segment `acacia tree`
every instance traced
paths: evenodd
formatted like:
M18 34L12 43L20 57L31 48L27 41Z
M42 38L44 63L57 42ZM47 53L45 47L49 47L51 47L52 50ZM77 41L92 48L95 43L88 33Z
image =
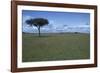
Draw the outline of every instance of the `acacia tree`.
M49 24L48 20L43 18L34 18L36 19L32 19L26 20L26 23L31 26L36 26L37 27L39 36L41 36L40 33L40 28L45 25Z

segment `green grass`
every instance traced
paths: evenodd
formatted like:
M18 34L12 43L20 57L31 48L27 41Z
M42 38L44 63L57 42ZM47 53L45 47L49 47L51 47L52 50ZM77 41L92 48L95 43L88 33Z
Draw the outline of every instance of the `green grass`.
M85 59L89 59L90 57L90 38L89 34L81 33L76 33L78 34L72 33L59 34L55 33L55 34L50 33L48 34L41 34L44 36L39 37L35 34L23 34L22 39L22 61L25 62L40 61L46 61L61 60L70 60Z

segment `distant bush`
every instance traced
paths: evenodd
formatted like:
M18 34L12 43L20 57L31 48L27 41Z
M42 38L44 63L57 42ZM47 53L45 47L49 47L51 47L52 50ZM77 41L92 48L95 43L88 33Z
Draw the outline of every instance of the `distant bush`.
M78 34L78 32L73 32L76 34Z

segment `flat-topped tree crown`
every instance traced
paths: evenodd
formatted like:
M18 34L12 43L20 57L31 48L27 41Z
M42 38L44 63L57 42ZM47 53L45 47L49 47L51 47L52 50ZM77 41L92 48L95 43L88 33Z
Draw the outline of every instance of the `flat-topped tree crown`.
M36 18L32 20L34 21L33 22L34 26L43 26L48 24L49 23L47 19L41 18Z

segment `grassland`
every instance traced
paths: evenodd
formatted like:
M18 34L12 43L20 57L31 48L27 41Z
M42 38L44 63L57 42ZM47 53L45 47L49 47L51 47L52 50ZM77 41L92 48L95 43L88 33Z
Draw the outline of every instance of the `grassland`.
M90 38L89 34L83 33L76 33L78 34L73 33L57 34L58 33L52 34L53 33L46 34L42 34L42 36L40 37L37 36L37 34L27 34L23 33L22 40L22 61L24 62L39 61L46 61L61 60L70 60L85 59L89 59L90 57Z

